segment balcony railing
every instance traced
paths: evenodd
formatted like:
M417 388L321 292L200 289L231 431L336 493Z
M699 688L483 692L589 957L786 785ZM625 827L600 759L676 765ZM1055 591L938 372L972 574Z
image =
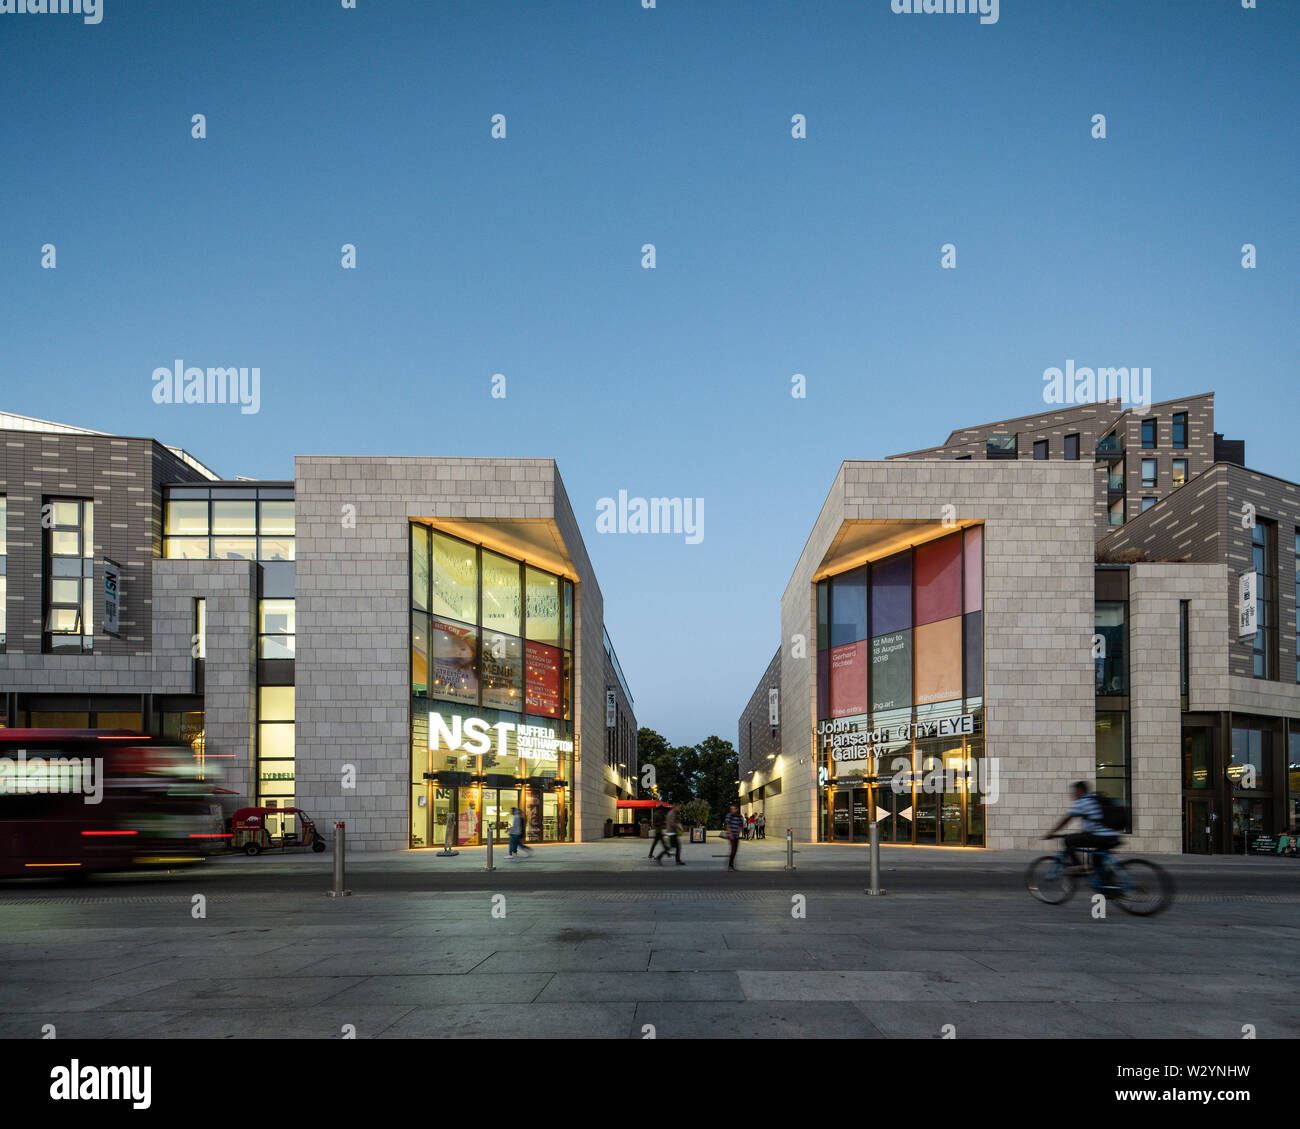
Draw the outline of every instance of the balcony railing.
M1101 438L1097 441L1095 450L1097 455L1110 455L1123 453L1124 449L1122 436L1116 435L1109 435Z

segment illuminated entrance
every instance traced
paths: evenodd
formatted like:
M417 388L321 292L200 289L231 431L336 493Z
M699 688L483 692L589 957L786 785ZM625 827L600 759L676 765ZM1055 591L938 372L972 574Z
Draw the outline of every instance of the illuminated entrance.
M817 771L820 841L865 842L875 821L882 842L963 846L985 845L985 804L996 798L984 746L983 654L983 526L975 525L953 532L918 526L912 547L819 579L816 584L817 632Z
M877 775L830 777L821 792L821 841L869 842L870 822L877 821L881 843L982 846L984 842L986 792L982 759L973 755L983 745L980 738L966 745L959 741L944 753L906 754L890 758Z
M562 840L568 823L565 787L548 782L535 786L514 782L504 787L482 783L459 784L459 773L439 773L423 787L415 787L411 840L412 847L444 847L450 827L452 847L482 845L490 834L494 843L508 842L512 807L519 807L525 823L525 842L534 843Z
M422 522L411 522L411 796L409 836L411 847L444 847L450 830L453 845L470 846L508 840L512 808L519 807L525 820L525 843L573 840L572 784L574 777L573 662L577 589L573 580L452 535Z

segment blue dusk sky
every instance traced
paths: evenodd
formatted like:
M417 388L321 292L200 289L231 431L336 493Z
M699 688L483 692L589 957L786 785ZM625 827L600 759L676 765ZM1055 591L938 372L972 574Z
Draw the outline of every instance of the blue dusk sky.
M716 733L735 741L737 718L779 642L779 599L840 462L937 445L952 429L1043 410L1043 370L1075 365L1150 367L1154 400L1216 391L1217 430L1245 442L1251 467L1296 481L1297 457L1299 3L1281 0L1002 0L995 24L967 14L894 14L889 0L657 0L444 3L422 0L164 2L105 0L99 24L74 15L9 13L0 1L0 409L181 445L226 477L290 478L294 453L555 457L605 594L605 615L643 723L684 744ZM261 408L154 404L152 372L179 359L190 365L259 367ZM704 499L704 538L597 533L597 500L618 494ZM342 244L357 246L356 270L341 269ZM1242 244L1257 246L1257 269L1242 269ZM940 268L943 244L956 245L956 270ZM191 138L193 114L206 114L207 139ZM491 138L492 115L506 115L506 139ZM1106 140L1090 136L1095 113L1106 114ZM506 398L491 398L493 373L506 375ZM807 377L806 399L790 396L794 373ZM56 245L56 270L40 266L45 243ZM806 115L806 139L792 138L792 115ZM641 268L644 243L656 246L656 269Z

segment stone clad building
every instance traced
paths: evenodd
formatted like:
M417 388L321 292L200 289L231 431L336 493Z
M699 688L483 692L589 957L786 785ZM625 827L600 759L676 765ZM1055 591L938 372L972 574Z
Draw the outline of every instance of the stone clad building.
M512 806L524 812L530 842L600 838L620 799L634 796L637 771L633 702L603 623L604 599L553 460L302 456L291 481L224 480L193 457L152 439L121 437L14 415L0 417L0 724L18 728L121 729L158 734L190 747L203 772L228 790L227 806L301 807L324 825L345 819L354 848L388 849L504 840ZM271 828L293 827L293 817L280 816Z
M742 758L742 796L810 841L864 842L874 821L884 842L1028 848L1064 812L1069 781L1085 778L1130 808L1130 846L1154 852L1270 852L1279 833L1300 822L1300 638L1296 615L1300 553L1300 486L1245 468L1245 445L1214 433L1213 393L1142 407L1092 403L956 431L942 446L877 462L844 462L783 597L778 670L768 669L742 719L741 746L754 704L779 680L782 749L770 768ZM1241 605L1247 583L1257 594Z

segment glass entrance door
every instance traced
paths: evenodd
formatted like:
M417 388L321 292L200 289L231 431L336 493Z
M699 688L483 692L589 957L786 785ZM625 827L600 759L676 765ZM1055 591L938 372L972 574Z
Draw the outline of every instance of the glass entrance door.
M833 795L833 833L835 841L849 841L850 837L850 789L839 789Z
M852 837L854 841L865 842L869 840L869 827L873 811L870 801L870 790L865 787L851 789L852 825Z

